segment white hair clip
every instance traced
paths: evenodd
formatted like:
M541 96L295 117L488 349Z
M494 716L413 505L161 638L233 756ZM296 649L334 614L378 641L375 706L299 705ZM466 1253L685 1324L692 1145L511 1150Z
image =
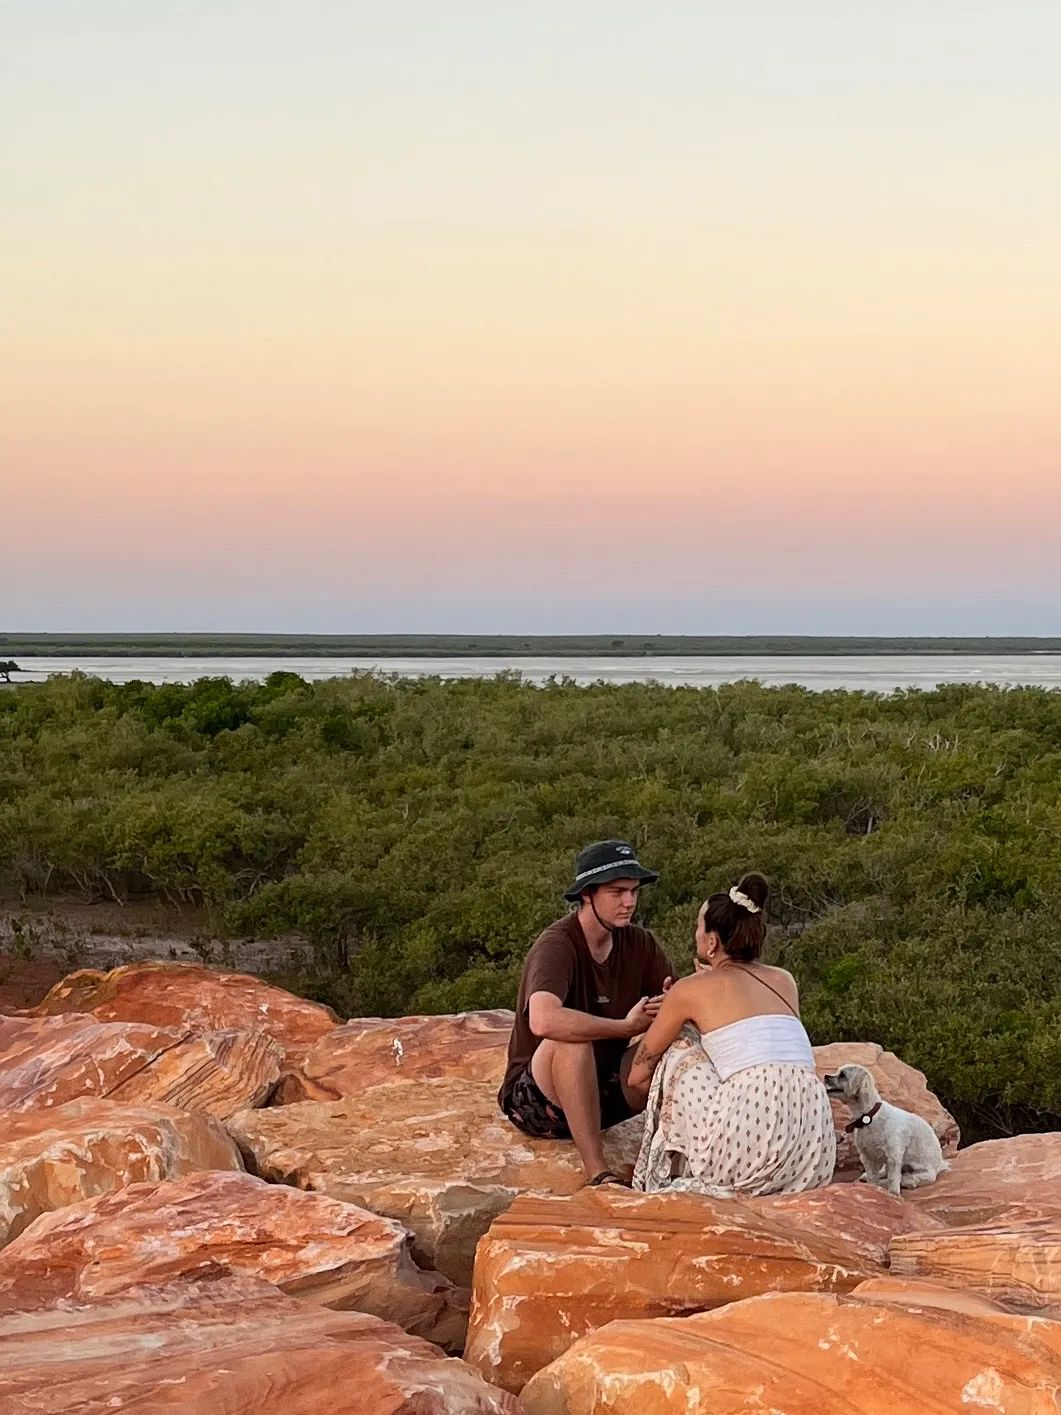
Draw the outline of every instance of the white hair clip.
M733 886L729 891L729 897L731 901L745 909L749 912L755 914L761 912L760 907L754 903L752 899L740 890L737 886Z

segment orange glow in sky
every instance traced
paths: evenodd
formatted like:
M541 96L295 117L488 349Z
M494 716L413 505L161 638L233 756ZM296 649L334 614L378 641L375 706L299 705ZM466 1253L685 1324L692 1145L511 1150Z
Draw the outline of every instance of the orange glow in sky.
M689 5L673 0L548 0L534 7L399 0L392 5L274 4L16 3L5 20L3 302L9 337L0 343L0 447L5 485L4 628L108 630L1061 633L1061 113L1054 72L1061 22L1054 4L806 4Z

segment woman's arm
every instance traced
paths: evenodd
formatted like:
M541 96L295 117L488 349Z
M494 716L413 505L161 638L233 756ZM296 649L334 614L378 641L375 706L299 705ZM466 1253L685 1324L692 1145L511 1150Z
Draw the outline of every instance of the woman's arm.
M688 985L693 979L686 979L673 985L663 998L658 1014L636 1048L633 1061L626 1079L626 1087L635 1096L641 1099L647 1098L655 1068L670 1045L679 1035L684 1024L691 1016Z

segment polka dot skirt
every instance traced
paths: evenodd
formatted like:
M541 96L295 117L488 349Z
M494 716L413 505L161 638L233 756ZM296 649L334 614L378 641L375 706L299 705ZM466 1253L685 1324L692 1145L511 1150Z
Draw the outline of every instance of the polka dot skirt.
M648 1192L689 1191L720 1197L793 1193L824 1186L832 1179L836 1155L836 1139L830 1104L822 1081L807 1067L786 1063L772 1063L742 1070L723 1082L691 1026L686 1028L656 1069L647 1108L644 1138L634 1176L634 1187Z

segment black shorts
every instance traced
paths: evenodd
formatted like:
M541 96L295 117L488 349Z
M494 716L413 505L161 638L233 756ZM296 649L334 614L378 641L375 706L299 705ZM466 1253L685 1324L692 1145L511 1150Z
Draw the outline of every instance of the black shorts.
M511 1090L501 1101L502 1109L509 1120L524 1133L535 1138L570 1140L571 1134L564 1111L549 1100L537 1086L529 1064L515 1082ZM624 1096L619 1071L598 1072L602 1130L606 1130L631 1117L634 1113Z

